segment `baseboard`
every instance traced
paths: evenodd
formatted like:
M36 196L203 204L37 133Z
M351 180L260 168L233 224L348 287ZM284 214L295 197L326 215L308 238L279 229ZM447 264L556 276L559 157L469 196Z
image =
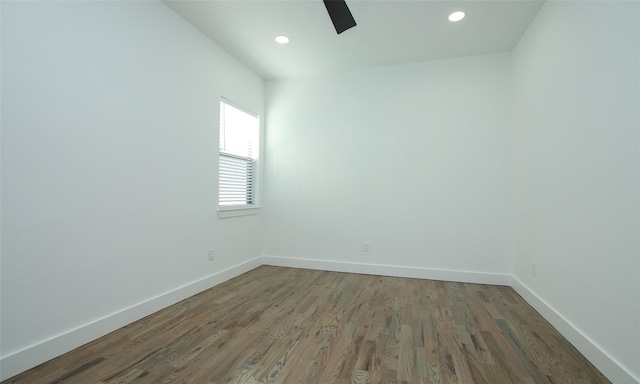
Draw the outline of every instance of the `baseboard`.
M417 278L448 281L510 286L519 294L549 322L611 381L617 384L640 384L640 379L636 378L632 374L565 318L557 311L516 278L510 275L463 271L420 268L402 266L356 263L298 258L293 258L265 255L262 262L266 265L354 273L413 278Z
M558 311L537 295L527 286L515 277L511 276L511 287L547 320L597 368L613 383L620 384L640 384L640 378L634 376L622 365L609 355L592 340L567 319Z
M478 272L451 270L434 269L414 267L389 265L356 263L310 259L293 258L265 255L263 261L265 265L332 271L399 277L414 278L459 282L510 286L510 275Z
M265 265L389 276L510 286L546 319L611 381L617 384L640 384L640 379L633 375L551 306L538 296L528 287L516 278L511 275L464 271L421 268L389 265L356 263L282 257L266 255L259 257L185 285L47 340L4 357L0 358L0 381L7 379L107 334L162 309L260 266Z
M262 257L256 258L177 288L72 330L7 356L3 356L0 360L0 381L5 380L94 340L153 313L210 288L262 265Z

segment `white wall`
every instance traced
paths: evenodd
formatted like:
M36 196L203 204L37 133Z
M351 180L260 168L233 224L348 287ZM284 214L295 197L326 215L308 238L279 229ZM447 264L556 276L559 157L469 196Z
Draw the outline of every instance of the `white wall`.
M160 2L121 2L2 2L2 147L1 346L3 378L89 340L212 284L216 279L206 279L230 268L241 266L236 272L260 264L262 219L258 216L219 220L217 216L217 148L218 104L221 95L255 112L263 114L264 82ZM216 262L208 262L208 249L216 249Z
M1 283L0 378L4 378L260 263L259 255L272 262L394 273L419 269L418 276L479 280L514 275L514 287L536 306L615 382L627 382L632 374L638 380L640 304L640 209L638 3L547 2L514 53L513 74L510 54L504 54L356 71L334 76L270 82L267 87L268 153L263 215L219 220L215 214L217 191L217 105L220 95L263 115L263 82L163 5L153 2L2 2ZM209 247L217 249L215 264L206 261ZM360 252L363 240L371 243L371 253ZM531 276L531 263L538 265L538 277Z
M506 274L510 270L509 191L509 163L510 55L502 54L488 56L361 70L333 76L267 82L267 154L264 253L272 259L285 258L316 260L324 267L344 263L359 263L454 271L470 271L489 274ZM370 242L371 253L362 253L361 242Z
M556 325L615 383L629 383L631 379L607 362L607 357L614 359L639 381L640 375L640 250L639 246L640 216L640 159L639 155L640 63L639 2L549 2L545 4L514 52L514 169L516 217L514 277L519 290L543 311L555 310ZM531 265L537 263L537 277L532 276ZM591 346L598 346L604 357Z

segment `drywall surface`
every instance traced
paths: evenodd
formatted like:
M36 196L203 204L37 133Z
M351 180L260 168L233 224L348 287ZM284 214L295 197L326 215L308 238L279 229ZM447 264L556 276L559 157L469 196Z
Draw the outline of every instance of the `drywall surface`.
M549 2L545 4L514 52L514 199L516 208L514 277L593 343L639 380L640 371L640 252L638 239L640 227L640 180L639 133L640 79L639 2ZM629 377L608 377L614 382L629 382ZM538 269L535 277L532 272L533 263Z
M218 105L221 95L259 114L263 114L264 82L160 2L2 2L2 138L1 355L5 358L120 311L261 256L262 219L256 216L219 220L216 213L218 188L217 177ZM208 261L208 249L216 250L216 261Z
M267 140L264 253L268 256L432 269L500 273L509 271L509 156L510 60L508 53L488 56L361 70L330 76L267 82ZM369 252L363 252L363 242L368 242Z

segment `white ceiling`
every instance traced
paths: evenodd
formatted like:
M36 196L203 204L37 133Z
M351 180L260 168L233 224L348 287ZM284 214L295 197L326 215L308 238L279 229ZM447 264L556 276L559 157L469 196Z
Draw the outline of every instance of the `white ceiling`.
M476 0L472 1L390 0L346 0L358 25L337 36L322 0L235 0L231 1L211 0L206 1L166 0L166 4L264 79L288 78L324 74L352 69L417 62L510 51L516 44L542 5L543 0ZM450 13L462 9L468 16L458 23L450 23L447 18ZM274 43L274 37L281 34L289 36L292 41L286 45Z

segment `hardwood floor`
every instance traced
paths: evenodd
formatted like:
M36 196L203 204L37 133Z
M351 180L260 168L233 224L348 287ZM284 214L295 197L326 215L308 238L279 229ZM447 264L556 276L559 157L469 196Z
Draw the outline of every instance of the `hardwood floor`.
M507 287L364 275L263 266L125 327L9 380L5 383L268 383L524 383L610 383L579 352L511 289Z

